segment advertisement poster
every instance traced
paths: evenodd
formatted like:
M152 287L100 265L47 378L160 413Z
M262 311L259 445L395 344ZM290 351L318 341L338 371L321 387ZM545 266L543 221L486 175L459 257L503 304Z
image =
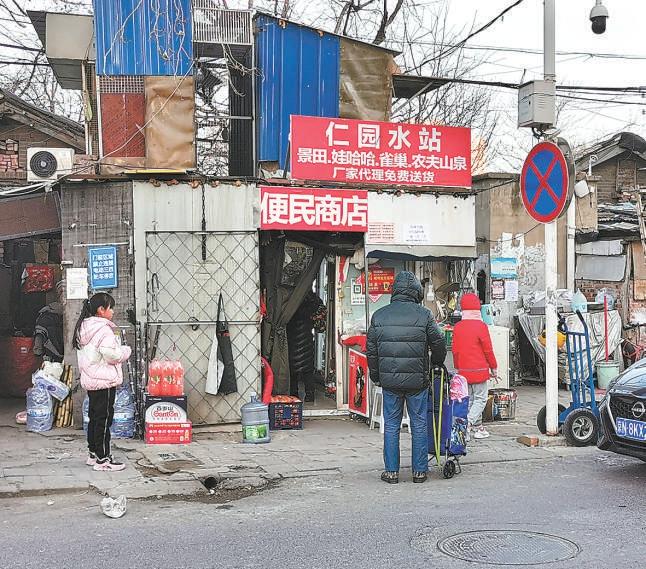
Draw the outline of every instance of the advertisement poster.
M517 279L517 258L508 257L491 258L491 279Z
M505 280L491 280L491 296L492 300L503 300L505 297Z
M349 411L367 417L368 413L368 367L366 355L349 348L349 375L348 379L349 383Z
M361 184L439 186L452 187L471 187L471 132L469 128L418 124L396 123L291 115L291 171L293 179L310 180L321 180Z
M88 298L88 272L87 268L68 268L66 271L66 298L69 300L83 300Z

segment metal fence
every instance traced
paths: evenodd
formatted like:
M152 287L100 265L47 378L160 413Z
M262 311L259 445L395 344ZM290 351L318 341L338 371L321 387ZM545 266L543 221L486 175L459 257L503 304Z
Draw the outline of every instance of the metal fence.
M185 367L185 389L188 396L189 416L195 424L213 424L239 421L240 407L260 385L259 275L258 236L256 232L146 232L147 271L147 324L146 339L148 359L153 356L159 359L180 359ZM205 387L210 353L214 337L219 294L222 294L231 335L239 392L225 396L205 394Z
M195 42L204 43L234 44L251 46L253 42L252 21L252 11L222 9L212 0L194 0L193 7L193 36Z

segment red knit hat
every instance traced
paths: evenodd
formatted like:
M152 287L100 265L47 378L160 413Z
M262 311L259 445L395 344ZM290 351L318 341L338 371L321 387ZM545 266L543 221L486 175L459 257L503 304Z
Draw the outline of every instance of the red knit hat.
M460 303L462 311L469 310L476 310L480 311L481 305L479 298L476 294L468 293L463 296Z

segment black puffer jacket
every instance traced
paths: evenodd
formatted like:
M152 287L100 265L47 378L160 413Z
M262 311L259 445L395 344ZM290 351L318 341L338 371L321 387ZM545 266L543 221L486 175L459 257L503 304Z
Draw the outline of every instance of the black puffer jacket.
M444 336L436 323L432 314L428 309L420 305L423 295L423 290L421 284L414 274L408 271L403 271L398 273L394 282L391 304L380 309L373 315L367 338L367 355L371 381L387 390L407 392L416 392L428 387L430 373L429 348L431 352L431 364L436 365L443 365L446 355L446 345Z

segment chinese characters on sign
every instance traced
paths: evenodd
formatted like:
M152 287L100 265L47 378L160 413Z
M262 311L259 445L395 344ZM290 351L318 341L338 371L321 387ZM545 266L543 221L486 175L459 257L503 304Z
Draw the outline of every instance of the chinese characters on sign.
M326 189L275 187L261 186L261 229L278 229L299 230L365 232L368 226L368 202L367 191L357 190L336 190Z
M94 290L105 289L112 289L117 287L117 255L116 246L107 246L105 247L93 247L88 249L89 265L90 288Z
M471 187L471 147L470 128L364 121L347 119L297 116L291 116L291 172L294 179L321 180L367 184Z

